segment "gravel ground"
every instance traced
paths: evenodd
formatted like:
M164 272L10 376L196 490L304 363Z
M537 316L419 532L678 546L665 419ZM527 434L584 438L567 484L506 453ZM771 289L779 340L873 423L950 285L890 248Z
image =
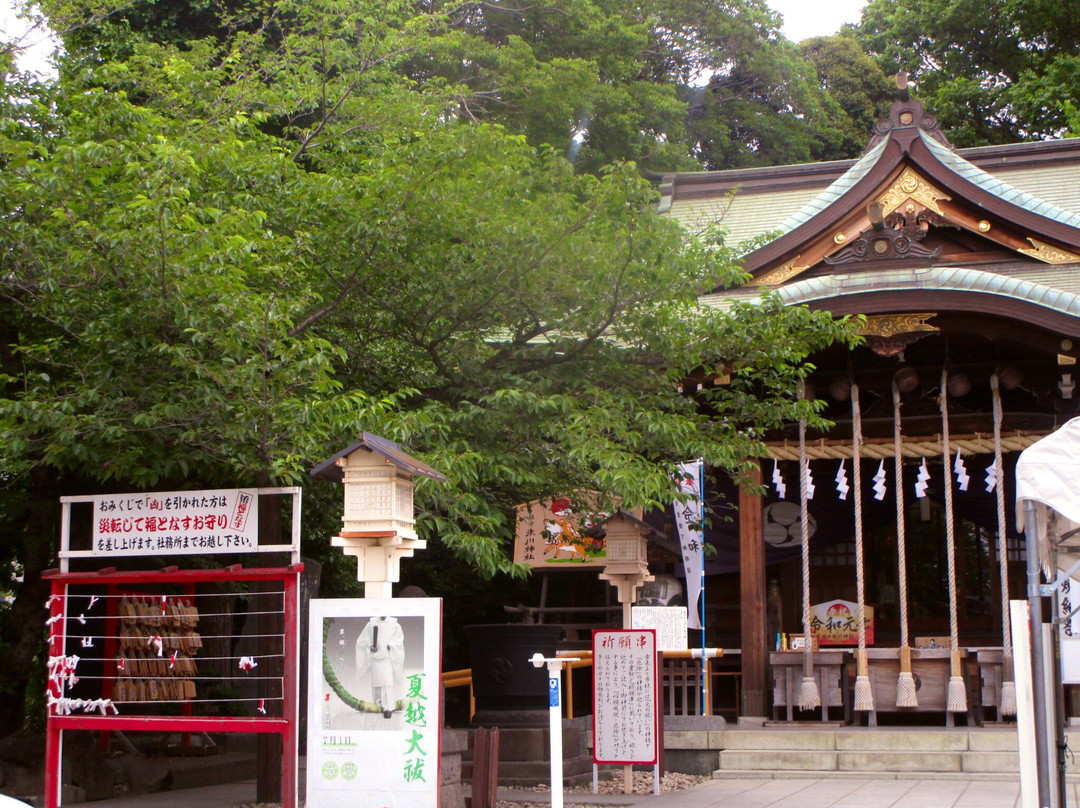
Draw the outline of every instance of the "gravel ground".
M670 772L661 776L660 793L670 793L697 785L708 780L707 777ZM648 772L636 772L633 776L633 790L635 794L647 795L653 793L653 783L652 774ZM623 794L623 776L619 774L599 781L598 792L604 794ZM549 808L550 803L521 802L500 800L497 808ZM245 803L234 808L281 808L280 803ZM592 788L591 784L566 788L565 793L591 794ZM532 788L519 790L540 793L550 793L550 785L542 784ZM586 804L577 804L574 808L587 808Z
M672 772L668 772L661 777L660 794L670 793L706 782L710 778L703 776L698 776ZM635 772L633 776L633 794L648 795L653 793L653 775L649 772ZM602 794L624 794L624 781L621 773L598 782L598 792ZM549 803L520 802L500 800L497 808L548 808ZM592 784L587 784L567 788L564 793L592 794ZM540 793L550 792L550 785L543 784L529 789L520 789ZM575 808L587 808L587 804L578 803Z

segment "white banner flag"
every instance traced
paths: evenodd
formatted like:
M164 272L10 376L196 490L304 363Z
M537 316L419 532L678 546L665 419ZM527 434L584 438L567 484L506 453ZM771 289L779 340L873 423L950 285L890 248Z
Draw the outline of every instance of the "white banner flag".
M679 537L686 581L688 614L687 623L689 629L701 629L701 608L704 595L703 518L701 489L702 483L703 461L698 460L680 465L679 485L681 490L689 496L684 503L676 502L674 506L676 527Z

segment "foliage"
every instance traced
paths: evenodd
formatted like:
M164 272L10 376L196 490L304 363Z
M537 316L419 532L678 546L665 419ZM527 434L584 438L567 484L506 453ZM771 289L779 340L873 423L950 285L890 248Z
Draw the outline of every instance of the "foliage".
M408 47L398 54L400 72L426 90L447 87L455 114L468 120L498 123L536 147L546 145L569 157L580 171L595 172L614 161L627 160L650 172L764 165L854 155L863 144L844 141L852 125L815 78L814 68L779 32L779 17L761 0L736 0L704 4L687 0L542 0L523 6L513 0L445 2L423 4L430 35L423 49ZM223 42L243 31L252 36L265 32L287 49L292 39L281 34L301 15L292 6L273 7L253 15L239 2L189 4L175 0L134 0L115 13L79 24L66 39L69 48L104 60L131 55L137 42L190 45L193 40ZM403 4L361 4L354 10L325 3L309 16L337 19L342 31L406 13ZM83 4L65 4L83 11Z
M1080 71L1080 20L1070 5L1042 0L948 0L939 3L926 0L871 0L855 33L865 48L877 57L885 73L906 69L917 84L920 97L939 119L950 140L958 147L1036 140L1060 135L1069 127L1068 104L1073 102Z
M414 75L419 59L451 42L455 9L419 11L410 3L286 0L232 19L215 37L176 44L115 27L109 49L74 42L56 83L32 84L10 75L0 89L0 324L0 474L7 486L2 514L26 575L6 622L14 702L40 638L30 627L44 597L40 578L56 535L53 514L58 495L89 490L291 484L363 428L394 439L448 475L447 484L421 483L417 498L423 532L484 576L522 573L508 561L515 502L589 488L632 507L669 504L675 463L695 455L735 475L760 451L763 429L814 410L791 399L808 353L851 332L825 315L783 308L775 298L727 312L697 308L697 291L742 279L730 252L711 234L692 235L656 212L657 194L631 162L579 173L557 148L537 148L522 134L458 114L466 86ZM304 517L322 533L340 494L321 490ZM683 395L677 386L686 376L723 371L732 382ZM16 492L27 496L34 518L19 522ZM50 10L58 20L85 9L57 2Z
M812 38L801 42L799 48L803 56L816 70L820 86L843 111L844 115L835 122L842 136L834 151L819 153L819 159L841 159L854 156L864 148L874 125L888 113L889 104L895 99L895 90L874 59L865 53L852 37L844 35Z

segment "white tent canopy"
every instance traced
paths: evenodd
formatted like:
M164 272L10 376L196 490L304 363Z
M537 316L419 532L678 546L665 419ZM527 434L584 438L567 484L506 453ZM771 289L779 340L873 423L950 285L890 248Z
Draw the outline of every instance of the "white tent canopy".
M1018 531L1025 532L1025 504L1030 501L1035 504L1035 534L1038 544L1039 562L1047 578L1051 577L1051 549L1058 550L1057 567L1067 569L1080 555L1080 475L1080 418L1073 418L1053 433L1033 444L1021 453L1016 466L1016 518Z

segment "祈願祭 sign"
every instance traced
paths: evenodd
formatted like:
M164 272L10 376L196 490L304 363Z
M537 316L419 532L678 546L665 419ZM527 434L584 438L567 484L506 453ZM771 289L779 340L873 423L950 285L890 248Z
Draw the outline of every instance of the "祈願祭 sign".
M594 764L656 764L659 749L658 722L659 688L658 684L656 632L650 629L635 630L598 630L593 632L593 663L594 695L593 702Z

